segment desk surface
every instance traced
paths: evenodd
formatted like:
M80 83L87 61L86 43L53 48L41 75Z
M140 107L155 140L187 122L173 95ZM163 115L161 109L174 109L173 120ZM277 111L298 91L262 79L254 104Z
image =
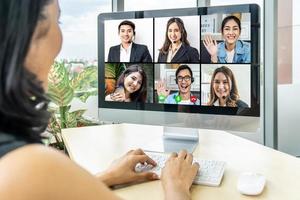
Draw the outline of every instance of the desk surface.
M194 152L194 156L203 159L210 159L226 161L226 168L222 182L219 187L212 187L197 185L192 186L192 195L193 199L206 200L218 199L219 200L246 200L250 199L269 200L300 200L300 159L291 156L274 150L261 145L230 134L226 132L222 131L199 129L199 144L197 148ZM88 127L67 129L63 130L63 137L70 155L71 159L89 171L94 174L107 168L113 160L119 157L129 150L133 148L143 147L150 142L161 138L163 129L161 126L153 126L126 124L120 124L116 125L107 125ZM144 200L163 199L163 193L160 181L153 181L114 190L118 195L125 199L138 200L142 199ZM236 186L239 174L246 171L256 172L262 174L267 178L267 183L263 193L255 197L241 195L237 190Z

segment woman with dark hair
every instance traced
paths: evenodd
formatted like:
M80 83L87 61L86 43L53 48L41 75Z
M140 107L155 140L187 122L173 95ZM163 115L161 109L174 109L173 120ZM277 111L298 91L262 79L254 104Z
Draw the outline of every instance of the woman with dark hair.
M147 94L147 77L145 72L141 66L137 65L131 65L125 70L123 72L118 79L117 84L116 90L112 93L106 96L105 99L107 101L113 101L134 102L146 102Z
M231 15L224 18L222 22L221 28L222 36L224 41L217 44L216 40L213 40L211 34L204 37L203 43L207 50L210 55L211 63L251 63L251 48L250 43L239 40L241 33L241 24L240 19L235 16Z
M183 22L182 19L176 17L172 17L174 18L169 19L167 23L166 31L165 36L165 40L163 45L159 50L158 62L199 62L199 53L197 49L190 46L190 44L187 38L187 33Z
M137 163L148 163L155 166L155 162L140 149L131 151L117 161L106 171L95 176L90 174L59 151L42 146L40 135L46 128L50 115L47 111L48 102L43 90L47 88L47 77L50 67L61 48L62 36L58 21L60 12L57 0L0 0L0 23L1 27L0 36L0 129L0 194L1 200L23 199L38 200L58 199L71 200L87 199L91 200L102 199L112 200L119 199L108 187L119 184L130 183L137 181L156 180L158 176L150 172L144 172L138 173L134 170ZM178 155L173 153L162 173L161 179L167 200L176 196L182 199L190 199L190 187L199 167L199 164L192 164L192 155L182 150Z
M217 67L214 72L211 79L210 92L209 100L208 104L209 106L238 107L246 108L248 105L240 99L234 74L232 72L228 67L223 66L218 68Z

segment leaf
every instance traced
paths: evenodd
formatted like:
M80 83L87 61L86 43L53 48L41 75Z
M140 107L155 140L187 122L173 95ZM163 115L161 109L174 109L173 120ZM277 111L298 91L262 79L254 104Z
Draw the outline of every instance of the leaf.
M63 63L61 63L55 62L53 66L51 68L48 77L48 91L47 93L51 101L59 106L65 106L69 104L72 100L74 96L74 91L70 85L70 82L68 76L68 72Z
M96 66L89 66L91 67L87 67L81 72L71 80L71 86L76 92L76 90L80 90L85 89L90 87L91 82L97 82L98 72L98 70Z
M70 113L70 114L74 115L78 120L81 116L82 118L82 116L86 110L87 109L79 109L81 110L77 110Z
M66 67L68 67L62 62L55 62L50 70L48 78L48 95L52 102L49 105L49 109L53 114L52 118L50 119L48 127L49 131L53 134L56 139L58 144L62 144L61 135L61 129L66 128L77 127L80 122L83 121L89 122L82 117L85 110L79 110L70 112L71 107L70 103L74 97L78 97L80 99L85 102L89 96L98 94L98 81L97 77L98 75L98 71L97 66L90 66L84 67L82 71L78 74L71 74Z
M54 114L52 114L48 124L47 130L53 135L57 143L61 143L62 141L61 132L61 128L59 124L58 120Z
M88 98L88 97L97 95L98 93L98 89L93 89L93 90L85 92L77 93L75 93L75 96L81 100L81 101L85 103Z
M105 64L105 95L112 93L115 89L117 81L119 77L126 68L126 65L122 63L109 63Z
M126 68L126 65L122 63L117 63L119 64L113 63L107 63L109 64L105 64L105 78L113 79L117 80L118 78L121 74Z
M79 119L83 118L82 117L82 116L86 110L85 109L81 109L81 110L74 111L70 113L67 113L66 116L67 121L66 128L70 128L77 127L78 118Z

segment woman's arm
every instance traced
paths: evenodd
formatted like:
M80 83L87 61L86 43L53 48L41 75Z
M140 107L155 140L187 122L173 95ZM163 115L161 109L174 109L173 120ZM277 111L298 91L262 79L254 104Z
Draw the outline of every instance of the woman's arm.
M199 62L200 61L200 57L199 53L197 49L193 47L190 47L189 60L189 62Z
M151 165L156 166L156 162L154 161L149 157L140 149L135 149L137 150L132 150L126 153L125 155L118 159L114 161L111 165L107 170L96 175L99 179L107 185L110 186L119 185L117 184L135 183L147 181L152 180L157 180L158 176L154 173L150 172L138 172L140 173L135 172L135 166L139 163L144 163L146 162Z
M39 145L28 145L12 152L0 159L0 192L1 200L41 200L39 199L48 200L58 199L71 200L83 200L81 199L97 200L101 199L114 200L121 199L112 192L100 181L96 178L70 160L69 158L55 150Z
M110 94L109 93L106 97L105 95L105 101L117 101L122 102L126 100L125 95L124 93L115 92Z
M188 154L186 150L182 150L178 154L172 153L170 157L166 163L164 169L163 167L161 178L166 200L191 200L190 193L190 188L196 175L199 168L199 164L197 163L192 164L193 158L192 154Z
M218 52L218 48L216 40L213 40L212 36L210 35L206 35L204 38L203 43L204 45L211 57L211 62L213 63L217 63L218 61L218 56L217 58Z

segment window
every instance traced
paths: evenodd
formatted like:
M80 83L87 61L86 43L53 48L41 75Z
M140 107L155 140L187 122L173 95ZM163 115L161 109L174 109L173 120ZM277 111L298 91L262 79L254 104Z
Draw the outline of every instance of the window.
M193 7L197 6L197 0L153 0L128 0L124 1L124 11L146 10L162 9L175 8L182 8Z
M61 16L61 27L63 34L63 44L62 49L57 59L63 59L72 60L76 59L81 60L93 60L97 59L97 18L98 14L105 12L111 12L111 0L69 0L64 1L60 1L60 6L62 11Z

